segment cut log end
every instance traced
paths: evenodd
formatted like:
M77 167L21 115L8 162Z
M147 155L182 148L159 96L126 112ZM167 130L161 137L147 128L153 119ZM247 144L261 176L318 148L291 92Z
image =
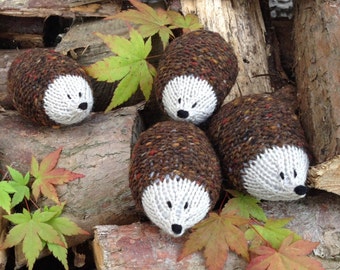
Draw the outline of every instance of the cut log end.
M340 184L339 180L340 176L340 154L332 159L323 163L322 163L310 168L308 175L308 182L309 186L314 188L323 190L334 193L340 196Z

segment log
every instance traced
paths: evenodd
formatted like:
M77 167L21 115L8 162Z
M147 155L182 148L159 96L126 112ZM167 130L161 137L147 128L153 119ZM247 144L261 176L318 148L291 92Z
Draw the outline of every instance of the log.
M5 107L3 108L8 109L13 108L12 103L7 97L7 74L11 64L15 57L18 55L19 51L15 50L0 50L0 106Z
M73 18L77 16L86 17L105 17L113 14L119 11L121 7L119 0L110 1L86 0L50 0L46 1L34 0L19 0L15 1L9 0L5 0L0 2L0 14L9 16L26 17L38 17L45 18L53 15L56 16L69 17Z
M95 234L93 242L93 249L97 270L126 269L175 269L205 269L204 261L202 253L195 253L178 262L177 259L185 241L185 237L179 238L172 238L159 231L159 229L149 223L136 223L132 224L119 226L114 225L100 226L95 227ZM340 249L338 243L340 231L340 197L323 193L316 196L310 196L302 200L291 202L264 202L261 204L269 218L282 218L293 217L292 221L288 224L289 228L300 235L305 239L312 241L320 242L319 246L315 249L312 257L320 261L325 269L337 269L339 263L336 259L340 254ZM245 261L230 251L224 270L239 269L245 269L247 265Z
M97 270L130 269L171 269L175 270L186 269L193 269L202 270L206 269L204 265L204 260L200 253L196 253L178 262L176 262L181 250L185 238L172 238L159 232L158 228L148 223L135 223L130 225L120 226L115 225L99 226L95 226L95 237L93 241L93 251ZM229 270L236 269L245 269L246 263L237 257L234 253L230 253L228 260L228 265L225 269Z
M233 45L235 52L238 57L239 73L236 83L227 97L226 101L232 100L238 96L255 93L272 92L269 76L267 54L265 36L266 31L263 20L259 2L258 0L254 1L241 0L239 1L227 1L219 0L215 1L205 0L181 0L183 14L196 13L204 27L210 30L218 32L229 42Z
M334 193L340 196L340 180L339 182L340 174L340 156L338 155L330 160L314 166L310 168L308 174L308 178L309 186L318 189L323 190Z
M85 175L85 177L57 187L57 191L61 202L65 202L64 215L89 232L90 236L75 236L67 239L69 247L71 247L83 242L93 236L93 226L103 224L127 224L137 220L138 218L128 184L128 179L131 145L136 139L142 129L141 120L138 114L139 105L123 108L106 114L95 113L80 124L56 129L35 126L25 120L14 111L8 111L0 114L0 170L6 171L5 165L9 165L23 173L29 171L32 154L36 157L39 161L57 148L64 147L57 166ZM51 203L48 199L39 201L39 207Z
M340 79L339 74L340 64L339 60L340 54L340 41L338 37L340 36L340 2L336 1L313 0L295 1L294 29L295 55L295 70L301 121L316 162L320 163L330 159L336 155L340 154Z

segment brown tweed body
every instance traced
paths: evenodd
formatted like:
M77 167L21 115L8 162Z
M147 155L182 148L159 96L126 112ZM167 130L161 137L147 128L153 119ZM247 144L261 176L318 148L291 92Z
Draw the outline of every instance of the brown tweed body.
M188 179L204 186L206 191L209 193L211 201L211 207L213 207L218 199L222 181L221 172L219 161L209 141L204 132L194 125L190 123L171 121L164 121L156 124L141 134L132 152L131 164L129 177L132 194L136 202L137 208L142 209L141 202L142 193L145 188L157 180L163 181L167 175L173 177L177 176Z
M13 102L14 107L25 117L36 123L48 126L58 125L46 115L43 104L44 93L48 86L57 76L64 75L77 75L83 77L90 85L90 80L84 71L77 62L68 57L49 49L31 49L19 55L13 62L8 73L8 92Z
M270 148L274 146L281 147L287 145L293 145L301 148L307 151L307 144L305 139L303 130L297 117L292 108L287 104L269 94L257 94L238 98L224 105L212 118L207 132L217 152L220 156L223 175L226 176L234 187L240 190L244 190L241 172L247 162L254 159L259 154L264 152L266 148Z
M197 30L183 35L173 40L166 49L159 63L157 74L154 84L155 93L159 104L162 104L162 93L167 83L175 77L183 75L193 75L207 81L213 88L217 97L217 104L216 109L220 107L236 80L238 73L238 62L233 49L230 44L226 42L220 34L206 30Z

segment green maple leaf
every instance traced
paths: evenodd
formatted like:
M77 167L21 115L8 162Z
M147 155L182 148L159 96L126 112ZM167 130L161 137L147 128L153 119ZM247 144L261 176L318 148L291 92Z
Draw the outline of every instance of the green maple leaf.
M158 33L160 37L163 44L163 48L165 48L169 42L169 38L173 36L172 32L168 26L173 22L168 13L168 12L162 9L154 9L146 4L140 2L136 0L130 0L131 4L136 8L136 10L132 9L127 10L109 17L106 19L117 18L131 22L135 24L139 25L138 31L144 38L153 36Z
M290 222L291 218L285 218L283 219L268 219L264 225L258 225L254 224L251 228L246 231L246 238L249 240L255 240L257 244L261 244L260 240L255 238L259 237L266 241L274 248L279 248L283 240L288 236L292 234L294 237L294 241L301 239L301 237L289 229L283 227Z
M18 171L13 168L9 166L7 166L8 171L11 176L13 180L13 181L8 182L16 191L12 197L11 208L15 207L17 205L22 202L25 197L28 201L30 198L30 190L28 186L27 185L30 179L30 174L28 173L24 176Z
M120 81L116 88L110 104L106 109L107 112L127 101L137 90L139 85L146 100L148 100L152 89L153 79L156 73L156 69L149 63L145 61L151 50L151 41L150 37L145 43L142 36L135 30L131 28L130 35L130 41L120 36L104 35L100 33L96 33L105 43L116 55L111 57L106 58L91 65L85 68L88 74L100 81L105 81L109 82Z
M67 253L67 248L61 246L56 244L51 243L47 243L47 248L51 251L52 255L60 261L66 270L69 270L67 258L68 251ZM64 237L65 236L61 236L62 240L66 246L66 241Z
M168 13L172 21L171 25L169 28L171 29L180 28L184 31L182 32L185 33L203 28L203 26L199 21L198 17L194 14L188 14L184 16L178 12L169 10Z
M304 240L293 241L294 235L288 235L283 241L279 248L275 249L271 247L263 246L255 247L257 248L251 250L252 254L253 254L252 259L246 269L247 270L290 270L294 269L299 270L320 270L324 269L319 261L312 258L306 256L311 253L313 249L315 249L319 243L312 242Z
M39 164L35 157L32 157L31 166L31 174L35 179L32 185L32 193L36 201L41 194L42 194L53 201L59 203L57 192L54 185L59 185L81 178L85 175L72 172L62 168L55 168L58 162L62 148L60 148L46 156Z
M55 257L62 263L66 270L68 269L67 256L67 244L64 235L70 236L74 235L83 234L90 234L79 227L72 221L65 217L59 217L62 213L65 203L62 204L50 207L51 208L45 207L43 212L49 212L54 213L54 216L49 220L46 223L53 227L57 232L64 245L62 246L58 244L52 243L47 243L47 247L52 253L54 257Z
M55 214L51 219L47 221L47 224L51 225L59 234L69 236L81 234L86 234L88 235L89 233L80 228L77 224L65 217L61 217L62 212L65 205L65 203L61 203L60 205L51 206L50 208L46 207L44 209L45 213L46 212L56 213Z
M11 198L9 194L15 193L16 191L16 189L12 187L10 183L6 181L0 181L0 207L1 207L8 213L10 213L11 207Z
M229 248L247 260L249 259L247 242L244 236L244 232L239 227L249 223L248 219L235 215L235 211L232 212L227 209L223 209L221 214L214 213L210 213L208 217L194 226L193 231L190 235L188 240L185 242L184 247L179 257L180 260L190 254L203 249L203 253L206 260L206 265L208 269L222 269L227 259Z
M64 246L64 243L60 237L58 232L50 225L46 223L53 218L57 214L54 212L41 212L39 209L32 214L25 209L23 209L23 213L18 213L10 215L6 215L3 217L10 221L14 224L16 224L9 232L4 242L1 247L3 249L11 247L17 245L22 242L22 246L24 255L27 260L29 269L33 269L33 266L41 251L46 243L52 243L60 246Z
M252 217L260 221L266 222L267 218L262 208L258 205L260 201L252 196L243 194L237 191L229 190L226 191L234 196L234 198L230 199L226 205L227 208L231 210L236 210L240 216L247 218L251 218Z

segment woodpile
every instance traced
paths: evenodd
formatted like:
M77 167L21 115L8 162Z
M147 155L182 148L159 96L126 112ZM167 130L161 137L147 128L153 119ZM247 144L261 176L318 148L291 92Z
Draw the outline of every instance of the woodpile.
M117 242L128 244L149 237L165 246L165 251L170 257L170 269L176 262L175 258L181 245L181 240L171 240L159 234L155 227L146 224L134 223L141 219L136 209L128 185L128 176L131 147L143 128L142 121L152 122L155 114L142 109L141 114L148 117L142 119L140 111L143 107L140 103L141 95L137 93L133 100L124 107L107 114L95 112L82 123L68 128L54 129L34 126L24 120L14 111L6 91L7 73L11 63L19 52L16 48L53 46L58 51L75 59L82 65L86 66L113 54L93 32L97 31L106 34L115 34L127 37L128 31L126 24L116 20L105 21L100 19L119 12L124 1L66 0L45 1L30 0L12 1L0 1L0 44L5 46L0 49L0 172L5 170L8 164L22 172L28 171L32 155L40 160L55 149L64 146L59 165L86 175L84 179L57 188L62 201L67 201L65 215L90 232L90 236L73 237L68 239L69 246L75 246L94 237L94 250L98 269L112 269L115 256L121 256ZM236 83L225 101L229 101L238 96L256 93L273 92L285 84L285 89L277 95L297 103L297 109L314 157L313 167L309 170L309 186L340 195L338 175L340 168L339 128L340 124L339 65L339 15L339 3L321 0L296 1L293 30L294 50L291 43L277 36L271 44L267 44L273 37L270 28L276 25L286 25L290 29L291 21L278 22L268 25L263 6L268 4L266 0L252 1L244 0L236 1L182 0L172 3L180 4L184 14L195 12L206 28L218 32L234 46L240 69ZM340 198L332 194L322 193L322 199L306 198L306 209L297 203L306 214L302 224L314 226L315 222L306 217L322 214L321 205L332 211ZM97 94L97 112L106 107L116 85L93 81ZM318 238L309 239L315 241L325 241L340 232L336 212L326 212L332 217L333 230L326 228L324 232L317 230ZM297 85L288 84L287 70L282 69L281 62L289 68L293 67ZM182 264L204 267L201 255L195 255ZM278 211L278 217L284 206L264 204L268 213ZM230 267L243 265L235 258L230 257ZM6 262L6 252L0 254L0 270ZM280 59L271 45L289 57ZM26 263L18 253L16 261L18 267ZM6 232L7 223L0 223L1 236ZM281 75L279 87L275 83L274 72ZM329 257L339 256L340 251L334 248ZM122 263L132 267L127 256ZM107 249L115 250L109 257ZM331 245L324 242L325 251ZM163 254L151 260L161 260ZM40 201L39 205L45 205L47 201ZM316 232L312 229L308 231L311 235ZM294 212L289 210L284 216ZM294 64L290 61L294 55ZM154 54L159 54L156 48ZM149 109L150 103L145 108Z

